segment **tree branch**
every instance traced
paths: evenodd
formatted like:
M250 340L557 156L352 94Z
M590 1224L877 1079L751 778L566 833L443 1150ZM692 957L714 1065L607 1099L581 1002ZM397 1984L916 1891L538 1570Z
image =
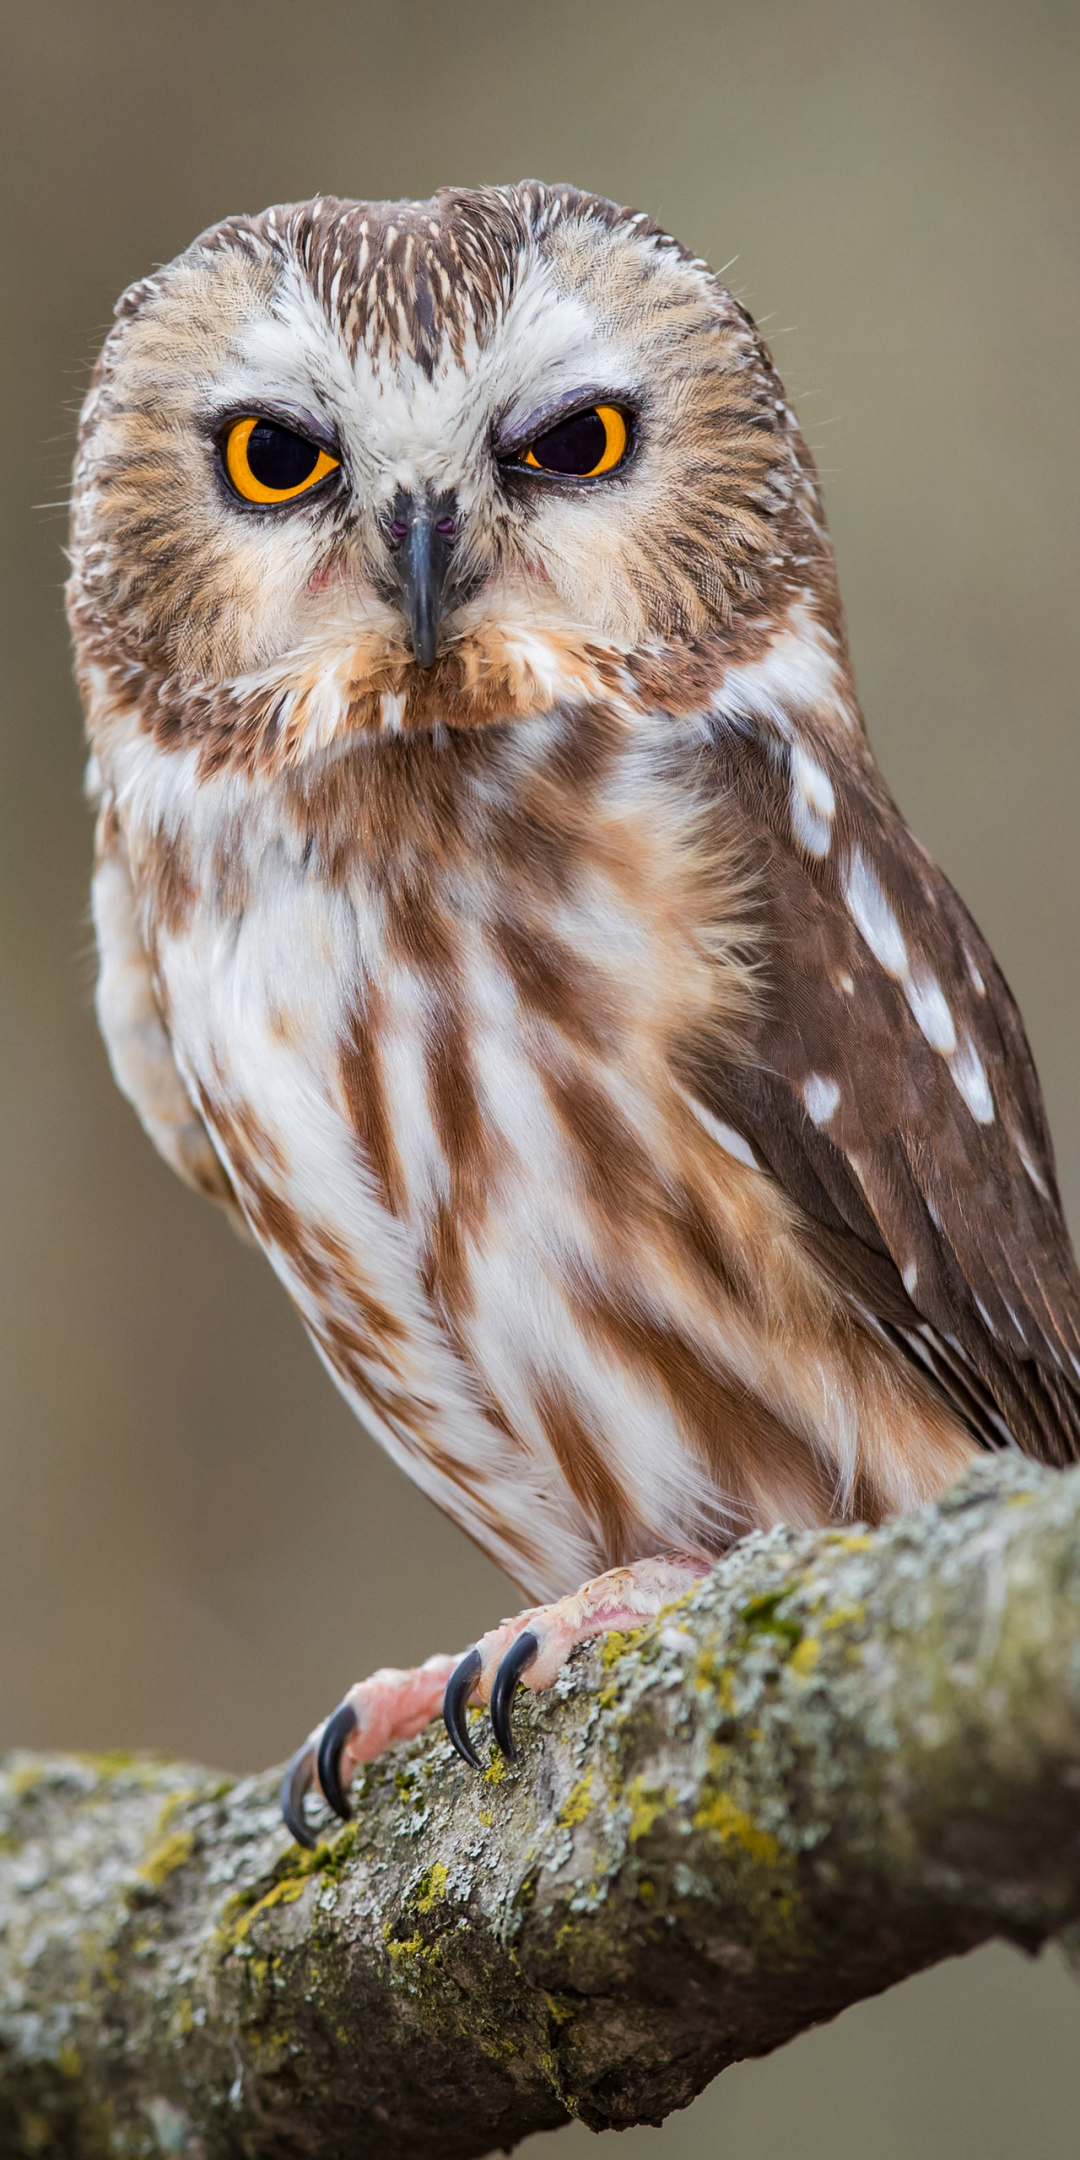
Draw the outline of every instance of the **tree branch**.
M998 1932L1032 1948L1080 1915L1080 1477L1001 1457L979 1464L941 1504L873 1533L779 1531L746 1540L693 1596L632 1642L613 1637L579 1655L550 1695L519 1698L520 1768L469 1773L436 1728L369 1771L351 1823L308 1856L290 1844L277 1819L273 1776L233 1781L136 1759L11 1757L0 1787L0 2151L70 2160L180 2152L197 2160L479 2155L577 2115L596 2128L660 2121L736 2058L766 2051L864 1995Z

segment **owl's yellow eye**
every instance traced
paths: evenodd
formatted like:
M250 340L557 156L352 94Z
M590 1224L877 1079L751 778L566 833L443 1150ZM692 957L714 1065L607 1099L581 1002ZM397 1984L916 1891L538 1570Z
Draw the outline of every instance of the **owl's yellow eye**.
M230 427L223 447L227 474L238 494L249 503L282 504L304 493L339 467L341 461L305 438L272 421L255 416L245 416Z
M530 468L556 474L584 478L593 478L613 470L623 459L628 445L628 428L625 416L614 406L600 405L570 417L535 439L521 455L521 462Z

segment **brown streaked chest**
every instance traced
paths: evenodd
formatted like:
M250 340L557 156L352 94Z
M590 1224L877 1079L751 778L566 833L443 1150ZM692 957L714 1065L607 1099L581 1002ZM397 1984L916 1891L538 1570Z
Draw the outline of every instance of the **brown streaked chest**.
M235 809L164 874L143 865L151 938L176 1051L243 1192L269 1185L298 1220L368 1251L384 1237L397 1244L423 1294L452 1326L465 1326L493 1267L507 1280L522 1240L548 1277L598 1279L620 1253L648 1244L658 1270L697 1266L717 1212L746 1206L744 1166L725 1157L688 1107L674 1076L683 1044L707 1036L720 1054L733 1053L752 1006L755 936L752 879L721 799L704 789L694 724L594 710L493 731L380 742L283 787L249 822Z

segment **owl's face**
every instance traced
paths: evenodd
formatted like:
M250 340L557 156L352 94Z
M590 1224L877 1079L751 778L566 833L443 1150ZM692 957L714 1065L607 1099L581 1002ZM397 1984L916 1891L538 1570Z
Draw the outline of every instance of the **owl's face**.
M791 529L814 493L800 439L767 354L750 320L708 270L641 218L593 198L528 182L519 188L444 192L425 204L351 205L326 200L222 224L123 300L87 404L75 487L73 613L95 643L162 680L209 687L270 679L308 698L321 678L358 688L375 676L404 702L452 661L459 690L516 654L544 684L574 652L698 639L755 603L797 552Z

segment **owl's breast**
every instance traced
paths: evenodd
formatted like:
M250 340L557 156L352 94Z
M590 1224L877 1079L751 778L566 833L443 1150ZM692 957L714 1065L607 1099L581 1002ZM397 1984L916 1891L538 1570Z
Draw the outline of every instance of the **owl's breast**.
M704 846L700 802L673 781L669 741L662 768L640 742L585 787L554 765L484 821L443 800L441 823L394 825L395 847L376 848L379 820L370 798L354 800L352 827L337 803L304 837L287 827L252 860L243 830L187 866L184 904L149 909L162 1001L178 1064L223 1157L243 1208L339 1383L390 1450L525 1587L548 1595L596 1568L672 1546L713 1549L763 1512L731 1437L734 1416L776 1455L771 1479L789 1515L812 1520L827 1507L822 1476L793 1447L783 1412L765 1406L794 1385L777 1349L768 1288L786 1251L788 1340L799 1299L811 1306L784 1198L737 1137L696 1107L678 1081L679 1045L710 1030L721 1055L734 1042L749 1002L747 894L715 831Z

